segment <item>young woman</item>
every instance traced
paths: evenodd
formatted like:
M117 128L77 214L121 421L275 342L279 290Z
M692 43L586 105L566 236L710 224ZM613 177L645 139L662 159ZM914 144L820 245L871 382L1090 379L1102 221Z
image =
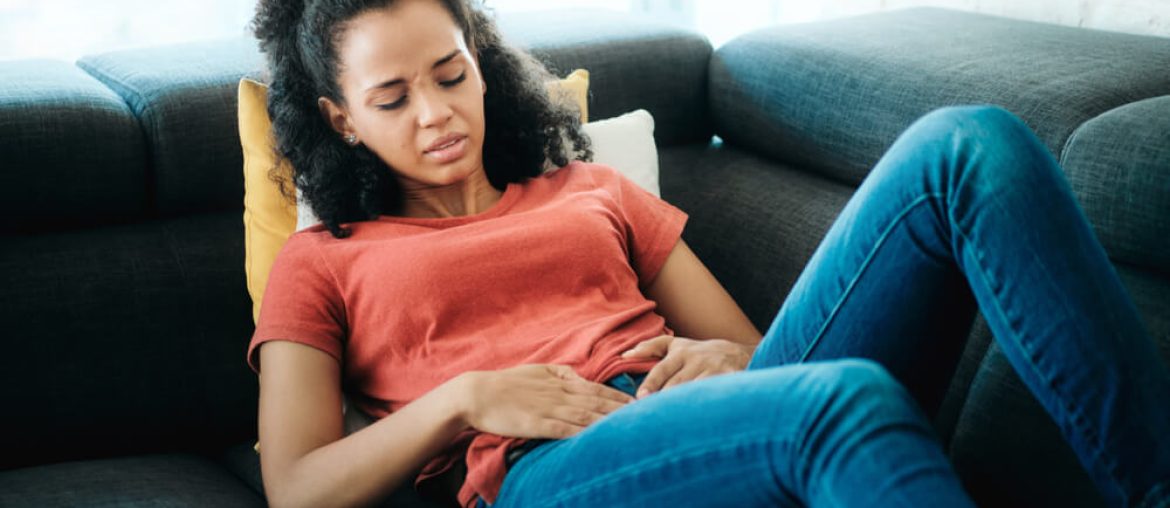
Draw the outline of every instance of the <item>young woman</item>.
M382 499L408 479L429 496L464 506L970 506L923 413L936 409L976 308L982 310L1006 355L1060 427L1104 496L1115 506L1166 506L1170 485L1170 376L1051 156L1017 118L991 107L950 108L923 117L898 139L840 214L763 338L680 238L687 214L635 186L611 168L589 163L589 144L572 109L548 98L543 84L548 74L530 57L504 44L489 17L465 0L264 0L254 24L272 73L269 107L279 150L295 167L295 182L323 224L292 235L274 263L247 361L261 377L259 424L265 492L273 506L357 505ZM346 436L340 412L343 392L378 421ZM546 158L560 169L544 173Z

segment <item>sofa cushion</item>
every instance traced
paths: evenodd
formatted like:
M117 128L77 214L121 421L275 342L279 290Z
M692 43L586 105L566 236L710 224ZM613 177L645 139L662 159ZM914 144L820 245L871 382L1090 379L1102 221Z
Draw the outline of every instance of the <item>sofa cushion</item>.
M236 39L121 51L83 57L77 64L121 95L142 124L150 150L159 214L168 215L204 211L242 210L242 157L236 128L236 91L240 77L262 77L264 64L262 56L251 36ZM647 109L660 124L655 141L668 144L709 139L705 88L710 45L702 36L666 25L602 10L572 11L549 13L520 13L501 16L500 26L510 40L529 49L561 76L576 68L588 68L594 85L591 90L591 118L607 118L640 108Z
M1081 125L1068 140L1061 162L1079 199L1097 234L1113 260L1155 270L1170 277L1170 95L1128 104L1105 113Z
M578 67L590 70L590 119L612 118L637 109L646 109L656 120L655 139L658 147L708 141L711 136L707 112L707 65L712 51L710 43L701 35L650 19L612 11L564 9L566 10L511 13L499 17L499 25L510 41L529 51L559 75Z
M3 325L5 354L0 355L0 368L11 381L0 386L0 405L13 411L0 436L0 468L155 451L212 450L255 436L258 383L241 358L253 329L243 271L243 228L238 211L37 236L4 238L0 246L0 273L5 273L5 283L0 285L0 321Z
M950 454L957 470L980 506L1104 506L1104 502L1052 420L1024 385L999 349L992 347L970 386L966 404L961 411L950 448ZM1170 365L1170 279L1150 271L1119 265L1117 269L1163 359Z
M853 193L853 188L810 173L800 168L775 163L727 145L715 143L661 148L661 183L664 198L691 215L682 237L733 297L760 331L767 330L786 296L834 220ZM968 392L967 388L983 359L991 335L983 320L977 319L963 352L943 404L934 418L935 427L944 442L949 440Z
M923 114L942 106L969 103L996 103L1023 118L1058 157L1069 135L1084 122L1126 103L1170 93L1170 39L1079 29L941 9L919 8L853 17L826 22L769 28L747 34L723 45L710 62L710 103L716 133L730 144L737 144L780 161L805 166L841 181L857 184L904 129Z
M260 496L264 496L259 456L253 449L252 441L239 443L227 449L217 460L221 464L239 478ZM413 487L413 482L408 481L402 484L377 505L389 508L438 508L439 504L423 498Z
M176 506L265 507L263 499L222 467L203 457L181 454L165 454L62 463L0 472L0 506L39 508L77 506Z
M4 168L0 175L0 233L46 231L128 221L142 216L147 210L146 160L143 139L136 120L120 97L73 65L57 61L30 60L0 63L0 154Z
M726 144L692 145L660 148L660 182L663 199L686 211L690 216L683 238L743 309L758 329L766 331L784 298L831 224L853 192L853 188L784 164L778 164Z
M236 129L236 85L242 76L256 74L261 67L260 55L252 40L240 38L231 40L166 46L120 51L81 58L76 64L123 97L139 120L148 142L152 166L151 180L157 197L155 205L161 215L214 210L242 210L241 154Z

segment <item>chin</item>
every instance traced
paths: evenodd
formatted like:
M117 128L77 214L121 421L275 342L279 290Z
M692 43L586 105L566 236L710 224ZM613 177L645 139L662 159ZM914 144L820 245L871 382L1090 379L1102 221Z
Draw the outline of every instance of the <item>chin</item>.
M444 165L432 166L432 169L420 176L426 177L424 181L429 185L440 186L446 186L453 185L471 178L474 174L476 165L469 162Z

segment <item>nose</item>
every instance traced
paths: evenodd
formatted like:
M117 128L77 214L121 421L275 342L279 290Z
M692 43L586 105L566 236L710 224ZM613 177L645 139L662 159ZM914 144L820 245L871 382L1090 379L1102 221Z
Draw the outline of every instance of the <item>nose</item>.
M418 123L420 128L424 128L443 125L453 115L453 111L446 100L438 90L426 90L416 94L416 103L418 106Z

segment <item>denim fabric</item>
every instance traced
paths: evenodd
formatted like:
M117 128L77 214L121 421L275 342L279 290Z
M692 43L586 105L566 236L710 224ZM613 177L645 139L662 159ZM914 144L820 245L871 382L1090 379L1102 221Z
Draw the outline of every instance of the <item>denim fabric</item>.
M0 66L0 161L4 181L0 188L0 234L38 232L131 221L145 216L147 164L144 140L136 120L121 98L97 81L69 63L45 60L5 61Z
M1012 364L1062 429L1104 497L1115 506L1162 506L1170 470L1170 447L1160 434L1170 427L1170 379L1123 288L1051 155L1019 119L998 108L950 108L926 116L900 137L841 213L799 279L755 352L747 371L690 382L629 404L572 437L538 445L512 465L497 501L498 506L685 504L691 506L750 505L959 506L970 504L918 407L937 407L978 304ZM881 363L841 359L861 356Z
M637 389L648 373L635 374L623 373L608 380L605 384L630 395L635 396ZM529 441L517 448L510 451L506 458L506 465L510 468L521 457L531 450L539 446L554 441L549 439L534 439Z
M781 366L707 378L665 390L623 407L568 439L549 441L533 448L512 466L494 506L479 499L478 507L567 506L799 506L808 505L899 506L907 499L929 499L943 506L971 506L939 447L930 428L906 391L876 363L851 359L791 366ZM607 383L632 392L641 380L618 377Z
M1114 506L1132 506L1161 482L1170 480L1170 444L1164 438L1170 423L1170 377L1131 300L1087 222L1055 160L1020 120L998 108L951 108L926 116L900 137L845 208L794 287L752 361L769 364L852 356L873 358L888 368L928 411L937 404L978 304L1007 359L1062 431L1104 498Z
M1168 48L1166 38L1082 29L932 8L914 8L807 24L768 27L727 42L714 53L710 66L710 107L716 133L726 141L783 162L807 167L832 178L854 184L861 181L894 140L914 120L940 106L969 103L995 103L1022 116L1053 154L1059 154L1070 134L1085 121L1129 102L1170 94L1170 73L1166 72Z

